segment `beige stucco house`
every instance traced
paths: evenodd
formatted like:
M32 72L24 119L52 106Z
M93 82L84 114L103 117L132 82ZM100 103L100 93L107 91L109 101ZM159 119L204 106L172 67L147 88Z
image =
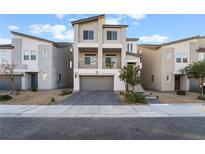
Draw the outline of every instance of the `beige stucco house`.
M105 15L99 15L92 17L71 22L74 28L74 42L73 46L74 50L74 91L85 90L107 90L116 91L125 90L124 82L119 79L120 71L121 67L130 63L141 66L141 57L138 53L137 55L136 48L129 52L127 50L127 42L132 43L138 41L135 39L130 39L126 40L126 30L129 25L111 25L105 24ZM137 47L133 44L132 44L133 48Z
M144 88L149 89L161 91L173 91L177 90L194 91L200 90L199 81L192 79L188 79L186 75L182 74L180 70L181 69L190 64L201 60L205 60L205 37L199 36L195 36L193 37L187 38L171 42L158 45L148 44L137 45L143 56L142 64L143 66L142 71L142 75L144 79Z
M37 37L17 32L11 31L12 35L12 44L8 45L2 45L0 50L0 54L5 53L3 57L5 59L10 63L16 64L15 70L15 74L21 74L21 76L16 82L18 88L25 90L35 88L44 90L45 89L53 89L67 87L73 87L73 66L72 62L73 58L72 47L72 43L62 42L55 42ZM0 90L9 89L9 84L6 85L2 84L3 85ZM5 80L0 82L5 83Z

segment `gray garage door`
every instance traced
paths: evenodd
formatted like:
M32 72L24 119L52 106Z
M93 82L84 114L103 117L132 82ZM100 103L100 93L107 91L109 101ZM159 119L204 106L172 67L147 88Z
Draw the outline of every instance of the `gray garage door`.
M81 76L80 79L80 90L85 91L113 91L113 76Z
M12 88L10 80L0 80L0 91L3 90L11 90ZM21 89L21 77L15 77L14 80L15 78L16 89Z

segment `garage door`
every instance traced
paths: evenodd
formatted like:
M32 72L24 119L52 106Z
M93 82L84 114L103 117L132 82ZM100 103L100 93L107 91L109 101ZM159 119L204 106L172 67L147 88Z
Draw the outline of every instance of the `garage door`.
M11 90L12 89L11 82L10 80L0 80L0 91L3 90ZM21 77L16 77L15 76L14 81L15 79L16 89L21 89Z
M85 91L113 91L113 76L81 76L80 79L80 90Z

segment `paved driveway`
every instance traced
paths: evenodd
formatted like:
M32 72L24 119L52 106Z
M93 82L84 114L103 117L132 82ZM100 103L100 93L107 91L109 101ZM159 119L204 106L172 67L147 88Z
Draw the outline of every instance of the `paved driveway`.
M123 105L123 103L115 93L111 91L80 91L82 92L78 92L73 95L69 97L60 104L69 105Z

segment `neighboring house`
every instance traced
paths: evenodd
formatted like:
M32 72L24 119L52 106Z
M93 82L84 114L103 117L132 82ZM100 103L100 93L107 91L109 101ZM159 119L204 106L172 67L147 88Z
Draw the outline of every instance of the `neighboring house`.
M15 73L21 73L23 76L20 81L21 89L25 90L34 88L41 89L51 89L67 87L72 87L73 82L72 61L73 56L72 49L72 44L70 43L59 42L55 42L40 38L32 36L17 32L11 31L12 35L12 42L10 54L11 58L9 58L16 66Z
M0 47L0 66L3 62L7 62L9 64L13 63L12 62L12 51L14 47L10 44L1 44ZM11 82L8 77L8 74L3 73L5 72L0 72L0 90L8 90L12 88ZM15 77L16 87L19 88L21 87L21 74L15 73L14 75Z
M142 65L143 63L142 74L143 78L145 82L144 83L144 88L149 89L161 91L173 91L177 90L194 91L199 91L200 88L199 83L196 79L188 79L186 75L182 74L180 70L192 63L198 61L205 60L205 37L199 36L195 36L193 37L187 38L171 42L158 45L148 44L142 44L137 46L141 51L143 56Z
M135 45L132 44L133 52L127 52L126 31L127 25L109 25L105 24L105 17L106 16L102 15L92 17L71 22L74 28L74 45L73 43L74 51L74 91L85 90L102 90L121 91L125 90L125 85L123 81L121 81L119 77L120 73L120 68L129 63L131 64L140 65L141 56L136 53ZM136 43L137 39L132 39L127 42Z

